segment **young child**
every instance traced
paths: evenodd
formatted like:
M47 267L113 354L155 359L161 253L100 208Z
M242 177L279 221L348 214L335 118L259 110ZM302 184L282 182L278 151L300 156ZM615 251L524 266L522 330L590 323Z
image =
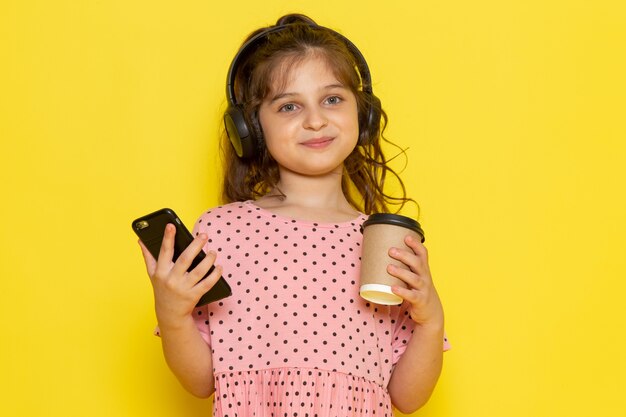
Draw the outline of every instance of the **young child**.
M416 239L407 236L405 242L410 249L389 248L389 255L407 265L409 270L388 266L388 272L408 284L408 289L393 287L393 292L405 300L399 307L372 304L358 296L362 233L360 227L370 213L388 211L389 204L404 204L409 198L393 198L382 190L387 173L395 177L381 150L381 123L383 129L387 118L372 90L368 67L357 48L346 38L300 14L281 17L275 26L256 30L238 51L228 75L225 147L224 204L203 214L194 226L195 239L176 263L172 263L174 227L167 227L158 262L141 246L154 291L156 313L166 362L185 388L197 396L208 397L215 391L214 416L392 416L392 404L407 414L424 405L433 390L441 371L444 342L444 313L432 281L425 247ZM233 289L232 297L198 308L194 306L222 273ZM203 248L209 255L191 272L186 272L191 260ZM213 264L216 270L204 280L200 280Z

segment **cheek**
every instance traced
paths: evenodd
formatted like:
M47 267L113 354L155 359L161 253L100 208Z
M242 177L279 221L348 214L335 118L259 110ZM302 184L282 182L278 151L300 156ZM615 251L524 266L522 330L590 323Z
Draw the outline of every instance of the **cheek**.
M346 121L345 127L352 132L352 136L354 136L355 142L358 140L359 132L359 120L358 115L355 110L355 112L352 117L348 118Z
M263 139L267 147L270 151L274 148L279 148L283 145L280 145L285 142L289 136L289 132L290 130L287 125L283 124L272 123L271 121L266 120L267 123L261 124L263 136L262 140Z
M344 114L344 126L348 128L356 130L356 134L358 137L359 123L359 112L357 106L356 101L352 103L352 105L349 111Z
M272 119L272 117L263 112L259 112L259 117L258 121L263 135L263 140L266 142L271 142L276 135L276 123Z
M267 113L262 110L264 109L260 109L257 116L258 118L257 120L259 125L261 129L264 133L270 129L271 123L269 123L268 118L266 114Z

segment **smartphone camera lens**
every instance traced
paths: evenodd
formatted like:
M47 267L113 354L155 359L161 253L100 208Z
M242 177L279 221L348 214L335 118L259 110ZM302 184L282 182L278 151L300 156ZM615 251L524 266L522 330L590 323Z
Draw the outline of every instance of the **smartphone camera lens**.
M146 228L150 225L149 224L147 221L140 221L135 224L137 230L141 230Z

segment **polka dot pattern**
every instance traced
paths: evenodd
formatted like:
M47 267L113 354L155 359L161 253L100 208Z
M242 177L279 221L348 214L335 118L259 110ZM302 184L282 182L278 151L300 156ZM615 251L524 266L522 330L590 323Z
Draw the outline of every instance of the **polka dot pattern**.
M350 222L331 224L299 221L276 215L247 201L218 207L202 215L194 227L194 233L205 232L210 238L204 250L214 250L218 254L217 263L223 266L224 276L233 290L232 296L196 310L194 314L197 326L212 350L216 383L215 416L281 415L336 416L348 415L371 416L391 416L389 397L386 390L393 366L404 351L414 328L405 306L380 306L368 303L358 295L362 236L360 228L366 216L362 215Z

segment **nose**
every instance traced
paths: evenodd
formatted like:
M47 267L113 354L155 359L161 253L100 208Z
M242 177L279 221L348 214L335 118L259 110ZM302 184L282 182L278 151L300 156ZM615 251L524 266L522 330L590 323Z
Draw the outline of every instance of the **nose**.
M305 113L305 117L303 121L303 127L307 129L318 131L328 124L328 120L322 109L316 108L309 108Z

